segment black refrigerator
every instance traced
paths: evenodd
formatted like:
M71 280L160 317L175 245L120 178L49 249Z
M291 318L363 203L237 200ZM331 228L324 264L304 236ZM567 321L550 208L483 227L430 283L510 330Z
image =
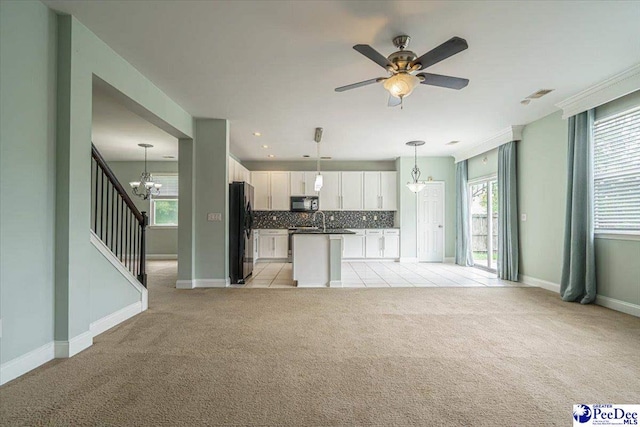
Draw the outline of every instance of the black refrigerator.
M252 274L253 266L253 240L252 236L253 218L253 206L254 188L249 184L245 182L234 182L229 185L229 238L230 254L229 258L230 262L230 279L232 284L243 284L248 276Z

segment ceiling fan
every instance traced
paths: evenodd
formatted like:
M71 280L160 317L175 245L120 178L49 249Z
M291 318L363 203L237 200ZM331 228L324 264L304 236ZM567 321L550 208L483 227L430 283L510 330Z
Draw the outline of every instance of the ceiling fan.
M459 90L467 86L469 82L468 79L422 72L413 75L416 71L425 69L468 48L467 41L459 37L453 37L430 51L419 57L413 52L405 49L409 46L410 37L406 35L394 37L393 44L400 50L385 57L369 45L360 44L353 46L354 49L387 70L391 76L376 78L336 88L335 92L341 92L376 83L383 83L384 87L389 93L388 107L400 105L402 109L403 98L410 95L415 87L419 84L429 85Z

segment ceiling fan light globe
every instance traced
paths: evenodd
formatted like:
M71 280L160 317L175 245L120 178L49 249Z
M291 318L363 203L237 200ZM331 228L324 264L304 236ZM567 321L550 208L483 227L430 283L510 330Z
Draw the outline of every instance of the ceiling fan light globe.
M409 96L417 85L420 84L420 79L412 74L407 73L399 73L389 78L385 81L383 85L385 89L389 92L391 96L398 98Z

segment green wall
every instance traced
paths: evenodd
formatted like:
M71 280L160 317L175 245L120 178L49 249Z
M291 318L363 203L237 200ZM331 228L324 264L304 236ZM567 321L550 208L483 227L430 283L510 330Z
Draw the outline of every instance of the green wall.
M468 180L472 180L478 178L497 174L498 164L498 148L468 159ZM483 160L486 158L486 162Z
M21 2L1 1L0 6L0 313L3 329L0 341L0 364L51 342L53 338L55 178L55 110L56 48L57 26L56 15L40 2L30 1Z
M527 215L527 221L520 221L520 243L521 247L520 274L557 284L561 282L566 193L568 121L561 118L561 112L556 112L524 127L522 141L518 142L518 173L519 213ZM596 256L597 294L640 306L640 241L604 238L596 236L595 242Z
M150 214L150 200L144 200L133 194L132 190L128 183L139 179L141 173L144 169L144 162L136 161L113 161L108 163L118 179L126 190L136 206L141 212L144 211ZM177 249L178 229L175 227L156 227L150 226L146 231L147 243L146 249L148 255L177 255ZM178 173L178 161L155 161L147 163L149 172L153 173Z
M321 170L328 171L396 171L396 163L394 160L388 161L346 161L324 160L320 164ZM243 161L242 165L251 171L316 171L316 160L301 160L299 161Z
M90 321L94 322L117 311L141 300L141 293L125 279L121 274L102 254L97 248L91 245L90 249L91 281L91 292Z
M566 196L567 168L567 144L568 126L567 121L561 118L561 112L556 112L526 126L523 131L522 139L517 145L518 201L519 213L528 215L526 221L520 221L520 274L558 284L561 278Z
M450 258L455 256L455 166L453 157L418 157L418 166L422 174L420 179L427 180L430 176L433 181L444 181L445 185L445 257ZM414 165L414 157L401 157L396 161L399 173L398 186L399 208L399 224L401 231L401 258L414 258L418 255L416 249L417 243L416 237L417 196L406 187L406 183L411 181L411 171Z

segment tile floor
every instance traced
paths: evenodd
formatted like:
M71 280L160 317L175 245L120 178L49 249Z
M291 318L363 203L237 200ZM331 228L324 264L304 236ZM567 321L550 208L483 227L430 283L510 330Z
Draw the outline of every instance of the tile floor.
M498 279L495 274L474 267L463 267L452 264L432 263L407 263L365 261L361 262L342 262L342 279L343 287L488 287L522 286L522 284ZM292 276L292 264L277 262L264 262L256 265L252 276L245 285L232 285L236 287L259 288L290 288L294 287Z

